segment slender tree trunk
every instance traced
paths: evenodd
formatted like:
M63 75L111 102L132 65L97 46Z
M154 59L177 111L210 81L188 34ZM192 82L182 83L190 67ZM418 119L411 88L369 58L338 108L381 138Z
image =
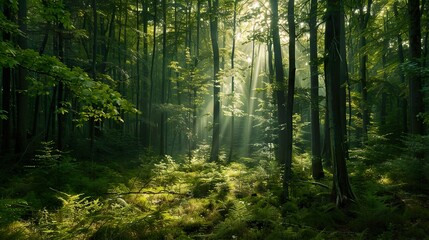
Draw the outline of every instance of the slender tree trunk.
M288 16L289 38L290 38L289 45L289 65L288 88L287 94L286 117L286 135L287 133L286 142L286 159L284 171L283 184L284 195L285 199L289 199L289 187L292 176L293 137L293 114L294 98L296 67L295 59L296 57L295 51L296 47L295 44L296 33L295 35L294 6L294 0L288 0Z
M219 0L208 0L208 4L210 19L210 31L212 47L213 55L213 68L214 66L213 75L213 131L211 151L210 158L210 162L219 162L220 138L220 95L219 97L220 89L220 83L218 78L218 74L220 69L219 55L218 36L218 10Z
M195 52L195 59L194 64L195 70L197 67L199 62L200 40L200 33L201 21L200 23L201 15L201 0L197 0L197 4L196 23L196 31ZM197 105L195 102L197 95L197 90L195 87L193 90L193 95L194 103L192 107L193 108L192 113L192 137L191 148L192 150L196 148L196 143L198 139L197 126Z
M277 154L279 163L282 164L287 165L287 135L286 124L287 120L286 115L286 106L285 91L284 72L282 60L282 56L280 38L278 22L279 22L278 9L278 0L270 0L272 14L271 15L271 28L273 41L274 59L275 75L276 81L275 85L276 85L275 92L276 96L277 108L278 132L278 152ZM289 197L287 186L284 186L284 201Z
M149 102L149 106L148 115L149 113L148 120L150 125L154 124L153 123L152 119L153 111L153 103L154 83L154 71L155 67L156 49L156 43L157 37L156 39L157 30L157 26L156 28L157 22L157 1L153 1L153 10L154 14L153 29L153 36L152 55L150 73L150 81ZM150 127L149 134L149 146L152 146L152 137L153 131L152 127Z
M368 94L367 83L367 66L368 56L365 49L366 45L366 33L365 33L368 23L370 15L371 10L372 0L368 0L366 8L366 12L364 15L364 7L362 3L359 10L360 14L360 31L361 36L360 41L360 47L361 51L360 58L360 66L361 88L362 102L361 106L362 112L362 143L366 143L368 136L369 116Z
M345 148L344 149L346 158L348 158L349 141L347 131L347 93L346 89L348 89L349 103L349 111L351 111L351 93L349 79L347 59L346 42L345 20L342 20L340 23L340 50L341 56L340 77L341 75L340 82L340 90L341 106L340 110L341 110L342 125L342 129L343 133L342 134L344 138L344 144ZM342 2L340 13L340 19L344 19L345 19L344 2ZM350 116L349 117L351 120L351 112L349 112Z
M141 0L136 0L136 27L137 31L136 56L136 109L141 110L140 96L141 92L140 85L140 42L141 38L140 33L140 21L139 14L140 16L139 5L139 1ZM137 139L138 144L140 141L140 123L139 114L138 111L135 115L135 136Z
M162 77L161 100L161 104L165 104L166 102L166 95L165 97L167 80L166 74L167 68L167 13L166 15L167 9L166 0L162 0L163 18L163 35L162 39L163 47L162 72ZM164 155L166 151L165 147L166 141L166 115L165 111L161 111L160 128L160 156L164 156Z
M250 158L251 151L252 135L253 131L252 126L252 120L254 111L253 107L252 90L252 85L254 84L253 77L254 79L255 57L255 42L256 40L254 36L252 38L251 63L250 64L250 70L249 83L247 95L248 96L247 107L248 114L247 115L247 120L245 128L246 130L244 131L248 131L247 135L243 138L244 146L243 152L244 156L249 156ZM257 24L253 24L252 30L251 34L255 35L255 25Z
M383 86L383 88L381 93L380 114L380 126L383 131L383 126L384 128L386 124L387 110L387 95L385 90ZM388 81L386 68L387 66L387 62L388 40L386 37L383 41L383 53L382 57L383 77L383 81ZM387 36L388 32L386 18L384 18L383 21L384 31Z
M34 112L33 116L34 116L33 120L32 131L33 136L36 136L38 131L38 124L40 108L40 95L37 95L35 99L35 103ZM49 31L48 27L46 27L45 34L43 40L39 49L39 53L40 55L44 53L48 41L49 35Z
M26 80L27 71L24 68L20 67L18 69L16 83L16 96L17 118L15 152L24 154L26 149L27 144L28 122L28 96L27 94L28 84ZM26 19L27 17L27 0L19 0L18 21L19 29L24 35L27 31ZM18 44L21 49L27 49L27 40L26 36L18 36Z
M235 59L236 37L236 31L237 23L236 25L237 15L237 8L238 0L234 0L233 15L233 28L232 39L231 60L231 69L233 73L232 77L231 78L231 97L232 111L231 115L230 140L230 146L229 153L228 162L232 162L234 144L234 140L235 110Z
M401 102L402 127L402 132L407 134L408 130L408 101L406 97L402 95ZM405 60L404 54L402 37L400 32L399 31L397 37L398 51L398 55L400 65L404 64ZM401 67L398 69L401 82L401 84L405 85L406 81L405 75ZM394 12L395 18L399 21L398 7L398 3L399 2L395 1L394 6Z
M64 136L66 126L65 121L66 120L64 114L60 111L58 110L65 107L64 100L64 85L62 81L63 80L60 80L58 85L57 106L57 117L58 125L57 123L58 128L57 137L57 149L59 150L63 150L64 146ZM64 28L63 24L59 23L58 26L57 40L58 42L58 59L62 62L64 62L64 45L63 34Z
M149 147L150 142L148 138L149 134L149 123L148 119L149 103L149 65L148 67L149 58L148 33L148 22L149 20L147 15L149 14L148 8L148 4L147 0L143 0L142 9L144 14L143 15L143 55L144 53L143 60L143 87L142 91L143 95L143 105L142 109L143 119L140 136L142 139L142 143L143 147Z
M424 110L422 91L422 80L421 76L420 71L416 71L409 74L409 95L410 93L409 102L410 126L409 132L412 134L424 134L424 127L423 118L419 116ZM408 3L409 29L410 59L413 64L419 68L421 67L421 52L422 54L421 45L421 25L420 2L419 0L409 0Z
M12 124L11 103L12 94L11 96L11 81L12 73L11 68L3 67L2 70L2 90L3 88L2 95L2 109L7 118L2 120L2 139L1 152L4 153L8 152L11 147ZM3 1L3 14L7 20L12 20L12 15L10 3L9 1ZM3 34L3 42L7 42L11 41L11 36L10 32L4 31Z
M320 136L320 130L319 107L319 81L318 62L318 58L317 54L318 50L317 43L317 9L318 7L317 0L311 0L310 19L309 25L310 31L310 68L311 90L311 140L312 162L312 175L315 180L323 178L324 176L323 168L321 159Z
M344 21L340 16L342 4L341 0L328 0L327 4L326 19L325 42L325 76L327 83L327 90L330 131L331 155L334 169L333 186L333 190L332 195L337 205L343 206L355 199L349 181L346 161L343 130L342 129L342 123L345 119L341 118L341 98L340 94L341 82L341 75L337 68L341 63L341 49L338 40L340 39L341 23L340 21Z
M97 19L97 11L96 0L92 0L91 5L92 5L93 23L93 27L92 31L93 31L92 53L91 74L94 81L96 81L96 77L97 71L96 67L97 53L97 30L98 26ZM90 121L89 132L90 140L90 144L91 160L92 158L94 145L95 131L96 124L94 118L91 118Z

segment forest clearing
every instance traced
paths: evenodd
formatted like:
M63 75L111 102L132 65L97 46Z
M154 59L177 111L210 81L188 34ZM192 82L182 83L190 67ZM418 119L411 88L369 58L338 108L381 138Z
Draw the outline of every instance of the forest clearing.
M0 67L1 79L0 122L0 239L299 239L428 239L429 233L429 58L429 1L423 0L282 0L103 0L2 0L0 4Z

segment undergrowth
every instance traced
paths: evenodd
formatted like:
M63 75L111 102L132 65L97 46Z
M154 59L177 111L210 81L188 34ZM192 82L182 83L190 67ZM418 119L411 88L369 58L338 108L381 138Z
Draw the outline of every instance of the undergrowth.
M258 155L251 158L241 158L227 164L206 163L209 147L202 146L194 152L193 157L183 156L158 158L146 153L141 154L126 167L120 163L126 159L98 161L78 161L67 154L55 150L52 143L45 143L42 149L28 165L24 172L10 179L1 189L0 210L0 239L424 239L429 233L429 209L427 203L426 186L415 187L418 181L427 181L427 163L405 150L414 147L424 152L427 148L422 139L406 138L401 149L389 146L386 137L374 137L364 150L350 152L352 157L349 162L351 182L358 198L357 202L345 209L339 209L330 199L332 175L327 171L326 178L315 184L309 177L311 162L307 153L294 155L294 177L291 186L291 199L284 204L280 204L282 170L280 165L267 154Z

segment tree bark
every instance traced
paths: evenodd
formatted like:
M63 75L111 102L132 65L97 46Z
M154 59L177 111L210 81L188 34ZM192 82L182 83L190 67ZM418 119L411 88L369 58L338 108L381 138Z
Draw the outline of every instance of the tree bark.
M25 152L27 143L28 123L28 93L27 95L28 84L26 80L27 71L24 68L20 67L18 69L16 83L16 90L17 118L16 135L15 152L20 154ZM18 23L20 31L25 34L27 31L26 19L27 17L27 0L19 0ZM18 36L18 44L21 49L27 49L27 40L26 36Z
M295 60L296 56L295 52L296 46L295 40L296 36L295 32L294 9L294 0L288 0L288 16L289 42L289 65L288 88L287 94L286 117L286 160L284 168L283 186L284 194L285 199L289 199L289 188L290 182L292 178L292 169L293 135L293 117L294 95L295 85L296 65Z
M344 21L340 16L342 4L341 0L328 0L327 4L326 17L325 44L325 76L327 83L327 89L330 131L331 157L334 169L333 186L332 196L337 205L342 206L346 205L355 199L349 181L346 161L343 130L342 129L342 123L345 119L341 118L341 98L340 93L341 77L340 73L337 69L341 62L341 49L338 41L340 38L341 25L340 21Z
M372 0L368 0L366 9L366 13L364 15L364 7L362 3L359 10L360 14L360 35L361 33L360 42L360 51L361 49L360 58L360 66L361 88L361 94L362 100L361 104L362 118L362 143L366 143L368 136L369 116L368 94L367 85L367 66L368 56L365 49L366 45L366 38L365 33L368 23L370 16Z
M408 101L406 97L402 95L401 104L402 125L402 132L407 134L408 130ZM400 64L403 65L405 61L402 37L400 32L399 31L397 36L398 52L398 59ZM399 68L398 69L401 82L401 83L405 85L406 80L405 75L401 67ZM396 17L399 22L398 4L397 0L396 2L395 0L394 7L394 11L395 19Z
M409 95L410 93L409 102L410 126L409 133L413 134L417 134L421 135L424 134L424 127L423 118L419 115L424 112L423 98L422 93L422 80L420 70L414 71L409 74ZM410 57L411 62L419 69L421 68L421 25L420 2L419 0L408 0L409 31Z
M163 18L163 35L162 39L163 49L162 51L163 55L162 63L161 96L161 104L165 104L166 102L166 95L165 97L166 92L167 76L166 78L167 64L167 29L167 9L166 0L162 0ZM165 111L161 111L160 122L160 156L164 156L166 152L165 146L166 142L166 115Z
M142 88L143 99L142 114L143 114L140 133L140 139L141 137L143 147L150 147L150 142L148 138L150 129L149 121L148 116L149 118L148 110L149 112L149 85L150 87L149 78L149 67L148 65L149 61L149 57L148 32L148 22L149 20L148 15L149 13L148 8L148 4L147 0L143 0L142 9L144 14L143 15L143 55L144 53L143 60L143 90Z
M211 150L210 158L210 162L219 162L220 137L220 95L219 97L220 89L220 83L218 78L218 74L220 69L219 55L218 36L218 10L219 0L208 0L208 4L210 19L210 31L212 47L213 55L213 111L213 130Z
M11 81L12 73L11 68L7 67L2 67L2 89L3 87L2 96L2 109L7 118L2 120L2 139L1 152L4 153L8 152L11 147L12 124L11 103L12 94L11 96ZM12 20L12 15L10 3L9 1L3 1L3 14L7 20ZM11 40L11 34L7 31L3 31L3 41L7 42Z
M276 81L275 86L275 90L277 105L278 134L277 158L280 164L286 165L288 160L287 157L287 134L286 125L287 121L286 114L285 84L284 79L284 71L283 67L281 47L279 30L278 21L279 23L278 8L278 0L270 0L271 8L271 27L273 43L274 59L275 77ZM289 197L288 191L284 191L283 201Z
M312 177L316 180L323 178L324 176L323 168L321 158L320 135L319 103L319 81L318 60L317 51L318 53L317 38L317 11L318 5L317 0L311 0L309 28L310 28L310 70L311 92L311 141L312 163Z
M233 73L232 77L231 78L231 101L232 107L230 133L230 146L228 158L228 162L232 162L234 143L234 139L235 111L235 72L234 74L235 68L235 58L236 36L236 28L237 12L237 8L238 0L234 0L233 15L233 28L232 39L231 60L231 69Z

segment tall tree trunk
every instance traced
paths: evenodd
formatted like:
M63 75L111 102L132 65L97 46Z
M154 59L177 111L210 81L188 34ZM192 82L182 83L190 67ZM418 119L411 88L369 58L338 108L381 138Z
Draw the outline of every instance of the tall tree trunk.
M36 136L38 132L38 124L40 108L40 100L41 96L39 95L37 95L35 99L34 108L34 112L33 116L34 116L33 120L32 131L33 136ZM39 49L39 53L40 55L44 53L48 41L49 35L49 29L50 28L46 27L45 34L43 40Z
M408 130L408 101L406 97L402 95L401 104L402 125L402 132L407 134ZM399 31L397 36L398 52L398 58L400 65L404 64L405 60L404 54L402 37L400 32ZM398 69L401 82L401 83L405 85L406 80L405 75L401 67ZM396 19L399 21L398 4L397 0L396 2L395 0L393 11L394 9L394 14Z
M340 21L344 21L340 16L342 4L341 0L328 0L327 4L326 17L325 44L325 76L327 83L327 91L330 131L331 155L334 169L333 188L332 196L334 200L338 205L343 206L352 201L355 197L352 191L349 181L346 161L343 130L342 129L342 121L346 120L341 117L341 98L340 94L341 76L340 71L336 70L341 63L341 49L339 45L338 39L340 39L341 23Z
M157 1L153 1L153 9L154 15L153 13L154 18L153 23L153 36L152 55L150 73L150 80L149 101L149 105L148 114L149 114L148 118L149 124L150 126L153 124L153 118L152 120L153 112L153 105L154 85L154 71L155 67L156 49L156 43L157 37L156 39L157 29ZM152 146L152 138L153 130L151 126L150 128L148 141L149 141L149 146Z
M229 151L228 162L232 162L234 144L234 140L235 110L235 59L236 37L236 31L237 23L236 25L237 15L237 8L238 0L234 0L233 15L233 28L232 39L231 60L231 69L233 73L232 77L231 78L231 97L232 111L231 115L230 138L230 147Z
M371 11L372 0L368 0L366 8L366 12L364 15L364 7L362 3L359 10L360 14L360 35L361 33L360 42L360 51L361 49L360 58L360 68L361 86L362 104L361 102L362 118L362 143L366 144L368 131L369 121L369 109L368 100L367 77L367 66L368 56L365 49L366 45L366 33L365 33L368 23Z
M195 69L197 68L199 61L200 42L201 12L201 0L197 0L197 4L196 23L196 29L195 50L195 59L194 63ZM198 139L197 126L197 106L196 101L194 101L192 113L192 135L191 148L192 150L196 148L196 143ZM193 99L195 100L197 96L197 90L195 87L193 90Z
M213 130L211 150L210 158L210 162L219 162L220 138L220 95L219 97L220 89L220 83L218 78L218 74L220 69L219 55L218 36L218 10L219 0L208 0L208 4L210 19L210 31L212 47L213 55L213 111Z
M161 98L161 104L165 104L166 102L166 95L165 97L167 80L166 74L167 68L167 33L167 9L166 0L162 0L163 18L163 35L162 40L163 48L162 71L162 77ZM166 141L166 123L165 118L166 120L166 115L165 111L161 111L160 126L160 156L164 156L164 155L166 151L165 147Z
M2 109L7 118L2 120L2 139L1 152L4 153L8 152L11 147L12 124L11 103L12 94L11 96L11 79L12 75L11 68L3 67L2 70L2 87L3 91L2 100ZM12 15L10 3L9 1L3 1L3 13L6 19L12 21ZM11 41L11 34L7 31L3 31L3 41L6 42Z
M97 71L96 67L97 53L97 30L98 26L97 19L97 11L96 0L92 0L91 4L93 17L93 27L92 31L93 31L92 53L91 74L94 81L96 81L96 77ZM96 125L95 120L94 118L91 118L89 124L90 124L89 129L90 144L91 160L93 157L94 143L95 133L95 129Z
M136 28L137 32L136 55L136 109L141 110L140 96L141 92L140 83L140 37L141 39L140 32L140 19L139 14L140 16L139 5L139 1L141 0L136 0ZM135 115L135 136L137 140L138 144L140 140L140 123L139 114L138 111Z
M149 68L148 64L149 62L149 58L148 33L148 23L149 19L147 15L149 14L148 7L148 0L143 0L142 9L143 13L143 55L144 53L143 60L143 87L142 91L143 95L143 107L142 105L143 120L141 126L140 136L142 139L142 143L143 147L149 147L150 142L148 138L149 134L149 123L148 119L149 115L148 113L149 107Z
M295 56L296 56L295 49L296 49L295 42L296 35L295 32L294 9L294 0L288 0L288 15L289 43L289 65L288 88L287 94L286 117L286 131L287 135L286 140L286 160L284 170L283 185L284 195L285 199L289 199L289 187L292 176L292 171L293 131L293 114L295 82L296 69Z
M318 50L317 43L317 11L318 5L317 0L311 0L310 13L310 20L309 24L310 32L310 68L311 90L311 141L312 163L312 175L315 180L323 178L324 176L323 168L321 159L320 136L320 130L319 107L319 81L318 62L318 58L317 54Z
M385 90L383 86L383 88L381 93L380 114L380 126L384 131L383 127L384 128L386 124L387 110L387 95ZM383 81L385 82L388 80L386 68L387 68L387 64L388 44L388 40L386 37L383 41L383 53L382 57L383 77ZM385 35L389 34L388 33L387 25L387 21L385 17L383 20L383 26Z
M286 165L288 160L287 157L287 143L286 120L286 106L285 91L284 72L282 60L282 56L280 39L278 21L279 23L278 8L278 0L270 0L272 14L271 15L271 28L273 41L274 61L276 85L275 92L276 96L277 108L278 132L278 147L277 157L280 164ZM288 196L288 192L285 191L285 200Z
M20 67L18 69L16 83L16 95L17 119L16 134L15 153L24 153L27 143L28 121L28 96L27 94L28 84L26 80L27 71L24 68ZM27 0L19 0L18 23L20 31L25 34L27 31L26 19L27 17ZM27 40L26 36L18 36L18 44L21 49L27 49Z
M349 78L348 69L347 59L346 44L346 40L345 21L343 20L340 23L340 47L341 59L340 74L341 78L340 79L340 87L341 109L340 107L342 122L342 128L345 146L344 150L346 158L348 158L349 141L347 131L347 93L346 89L348 90L349 104L349 119L351 119L351 93ZM344 19L345 19L344 2L342 2L340 13L340 19ZM349 121L351 124L351 120Z
M409 95L410 93L409 102L410 126L409 132L412 134L424 134L424 127L423 118L419 116L424 110L422 91L422 81L420 71L416 71L409 74ZM410 59L413 64L419 68L421 67L421 23L420 4L420 0L409 0L408 3L409 29Z
M64 100L64 85L62 81L63 80L60 80L58 85L57 106L57 119L58 123L57 124L58 128L57 137L57 149L59 150L63 150L64 146L64 136L66 124L65 123L65 119L66 121L64 114L59 111L60 109L65 107ZM63 35L64 27L62 23L58 23L58 32L56 37L58 42L58 51L57 55L59 60L64 63L64 42Z

